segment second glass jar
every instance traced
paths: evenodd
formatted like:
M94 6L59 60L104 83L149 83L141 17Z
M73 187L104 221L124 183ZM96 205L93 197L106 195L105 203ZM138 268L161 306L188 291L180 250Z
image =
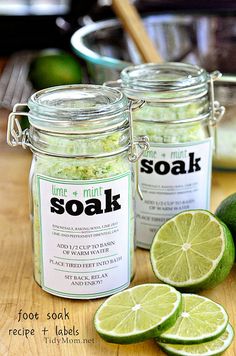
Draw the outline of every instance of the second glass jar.
M137 164L137 173L139 186L144 198L142 200L138 194L136 200L136 240L137 246L149 249L156 231L166 220L181 211L200 208L209 210L210 204L210 197L212 162L214 128L218 119L224 113L224 108L214 101L214 94L213 81L220 76L220 72L215 72L211 75L201 68L191 65L179 63L158 64L147 64L128 67L121 72L121 86L130 100L142 100L144 104L142 108L134 112L134 135L147 135L150 143L150 150L146 152L142 158Z

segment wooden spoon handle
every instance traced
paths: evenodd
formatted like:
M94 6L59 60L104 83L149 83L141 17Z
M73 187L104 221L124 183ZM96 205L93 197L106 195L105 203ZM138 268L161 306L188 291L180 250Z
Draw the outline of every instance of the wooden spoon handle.
M144 62L149 62L162 63L163 61L157 50L148 35L140 17L135 7L131 4L130 4L128 0L112 0L112 6L117 16L121 21L125 29L129 34L133 40L137 47Z

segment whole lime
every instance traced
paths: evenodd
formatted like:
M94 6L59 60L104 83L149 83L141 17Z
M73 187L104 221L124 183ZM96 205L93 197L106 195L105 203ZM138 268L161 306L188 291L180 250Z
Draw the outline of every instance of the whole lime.
M231 232L232 235L234 239L235 244L236 242L236 193L233 193L227 197L221 202L216 210L215 214L219 219L225 223Z
M77 60L67 52L57 50L49 51L44 51L40 52L38 56L32 61L29 72L29 78L33 84L34 88L39 90L45 88L59 85L76 84L81 83L82 77L82 72L81 67Z

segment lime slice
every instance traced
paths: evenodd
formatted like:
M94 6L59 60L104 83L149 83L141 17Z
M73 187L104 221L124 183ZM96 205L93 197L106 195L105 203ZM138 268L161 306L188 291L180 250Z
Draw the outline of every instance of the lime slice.
M173 326L158 337L158 341L175 344L196 344L212 340L221 335L225 330L228 323L228 315L222 306L204 297L192 294L182 294L182 312Z
M96 330L103 339L109 342L124 344L138 342L155 337L172 326L175 322L181 310L181 294L172 287L161 284L143 284L121 292L108 298L100 307L95 314L94 322Z
M170 355L175 355L188 356L192 355L197 356L197 355L208 356L220 355L229 347L233 340L234 334L232 326L228 324L227 328L223 334L219 337L211 341L196 345L176 345L170 344L158 343L163 351Z
M201 289L214 287L225 279L229 273L233 265L234 261L235 250L232 236L225 224L208 211L204 210L192 210L183 212L175 216L163 224L155 236L151 248L151 261L154 273L160 280L188 292L194 292Z

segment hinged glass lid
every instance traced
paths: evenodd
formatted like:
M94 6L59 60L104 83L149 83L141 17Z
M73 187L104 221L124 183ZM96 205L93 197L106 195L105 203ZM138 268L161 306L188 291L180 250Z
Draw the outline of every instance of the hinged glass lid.
M162 101L172 101L174 102L192 99L192 96L200 97L206 94L208 90L208 82L210 79L210 75L203 69L197 66L180 63L168 63L159 65L151 63L126 68L121 73L122 86L127 90L129 96L136 93L133 92L139 91L141 95L145 95L147 100Z
M134 105L130 103L124 94L117 89L94 85L71 85L65 86L54 87L37 92L30 97L28 104L17 104L9 116L8 125L7 141L10 146L22 145L23 149L28 147L33 151L42 154L60 157L68 157L73 158L77 157L84 158L105 157L111 155L116 155L129 150L129 160L133 161L137 160L144 150L148 149L148 138L142 136L136 139L133 135L131 111L137 109L143 103ZM29 118L30 128L22 131L18 118L25 116ZM29 112L25 111L26 107Z
M47 130L53 132L70 132L79 133L91 131L96 132L110 130L123 125L128 122L128 102L125 96L119 91L101 86L87 85L72 85L51 88L40 91L31 96L28 103L29 111L29 121L32 126Z

